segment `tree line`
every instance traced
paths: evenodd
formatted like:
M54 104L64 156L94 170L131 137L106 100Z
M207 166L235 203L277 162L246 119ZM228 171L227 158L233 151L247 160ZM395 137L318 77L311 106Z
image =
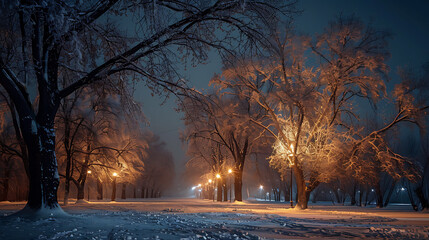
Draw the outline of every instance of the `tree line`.
M315 199L317 193L316 189L328 186L338 202L343 202L347 196L353 204L367 205L369 195L375 198L377 207L383 207L387 205L396 185L406 186L413 209L426 209L428 205L428 163L426 131L428 103L428 68L414 72L404 68L398 72L399 83L389 90L388 41L390 34L363 22L357 18L340 16L328 25L323 33L312 36L297 34L291 25L271 24L267 27L270 31L257 54L248 49L242 49L240 54L224 56L222 73L214 76L210 82L211 86L208 90L183 97L179 107L185 114L184 140L188 143L188 153L191 159L188 163L189 168L205 169L199 181L206 182L207 178L214 179L216 173L227 179L226 169L233 168L235 200L242 201L242 180L244 165L251 159L267 159L270 166L278 171L278 177L271 171L274 198L279 199L280 189L284 189L286 200L291 196L286 196L291 180L295 183L297 206L302 209L307 209L311 193ZM222 186L222 182L217 189L218 200L222 200ZM407 138L415 140L402 147ZM290 168L293 172L293 179L289 180L290 174Z

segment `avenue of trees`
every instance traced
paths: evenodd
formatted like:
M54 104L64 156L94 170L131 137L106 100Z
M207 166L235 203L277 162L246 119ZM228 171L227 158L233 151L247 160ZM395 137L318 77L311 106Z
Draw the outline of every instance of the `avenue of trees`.
M121 197L127 197L126 189L133 189L133 197L159 197L171 183L174 172L173 158L157 136L141 128L145 120L140 107L133 99L136 82L142 82L154 95L178 97L178 110L184 113L185 128L182 139L188 144L189 168L200 169L202 180L217 179L218 200L227 199L228 189L227 178L233 179L234 196L237 201L243 201L243 176L247 165L256 164L252 172L270 183L275 199L279 200L282 190L285 198L292 195L289 186L292 168L298 208L306 209L311 195L316 196L324 191L333 192L337 201L342 203L349 195L353 204L366 204L373 190L378 207L386 206L396 184L405 185L414 209L429 208L429 167L427 130L428 66L421 71L403 69L398 73L400 80L392 89L387 86L389 70L388 33L374 28L353 17L340 17L327 26L323 33L313 36L295 34L291 20L296 12L294 1L234 0L93 0L87 1L22 0L4 2L0 7L0 148L1 200L5 200L12 185L17 196L28 189L26 209L62 214L57 198L61 180L66 205L72 189L76 189L76 198L82 201L88 179L95 181L98 199L105 197L105 188L112 185L112 199L116 198L116 183L122 183ZM180 72L180 66L205 64L211 51L217 51L223 59L223 72L211 78L211 89L200 91L190 88ZM19 188L18 179L28 179L28 187Z
M236 1L203 1L181 0L134 1L108 0L80 1L24 0L4 2L1 6L0 84L11 114L17 143L29 181L29 188L27 208L37 212L41 209L52 212L62 213L56 197L60 180L56 150L58 140L64 142L65 177L80 188L86 177L83 171L92 164L104 164L110 161L106 155L112 155L119 159L128 146L126 137L112 149L98 138L98 132L103 130L103 123L93 125L102 114L96 109L91 113L84 108L83 114L91 116L84 122L73 116L73 98L85 97L91 87L103 99L111 99L103 94L117 96L126 116L131 116L138 109L131 97L135 81L143 81L154 94L179 93L178 89L184 89L185 85L177 70L178 64L186 60L196 64L206 61L210 48L226 52L240 44L252 48L256 42L265 36L260 27L260 23L268 19L275 21L278 14L289 15L293 9L294 2ZM64 135L64 139L57 139L56 131L57 125L56 120L61 106L65 110L63 118L71 118L70 127L63 122L64 129L58 130ZM73 162L69 160L78 155L84 159L79 162L80 174L77 178L71 175ZM86 135L87 139L73 144L75 134ZM103 163L94 162L93 153L105 159ZM93 106L97 99L88 99L87 107ZM82 129L79 134L75 129Z
M312 192L314 198L318 193L317 188L327 188L339 203L344 202L346 197L350 197L352 204L366 205L368 201L375 200L378 207L386 206L397 184L406 185L414 209L428 208L428 167L426 129L428 104L427 67L422 74L404 70L399 72L400 83L396 84L392 90L387 90L389 67L387 63L389 56L388 45L389 33L374 28L353 17L341 16L329 24L321 34L310 36L296 34L291 25L268 26L270 33L260 47L261 51L256 54L245 49L238 54L225 56L223 72L211 79L212 90L185 97L181 102L186 127L184 134L192 161L199 160L199 165L206 165L206 173L200 181L205 183L207 177L213 179L216 174L225 175L227 166L232 167L235 175L235 199L241 201L243 166L253 154L265 155L271 167L279 172L280 176L263 181L271 182L274 199L279 199L280 189L290 190L285 186L292 168L298 208L306 209ZM399 146L408 137L417 138L414 144L422 146L406 146L414 150L408 152ZM275 176L268 168L268 175ZM268 143L272 148L264 148ZM214 159L210 164L208 158Z

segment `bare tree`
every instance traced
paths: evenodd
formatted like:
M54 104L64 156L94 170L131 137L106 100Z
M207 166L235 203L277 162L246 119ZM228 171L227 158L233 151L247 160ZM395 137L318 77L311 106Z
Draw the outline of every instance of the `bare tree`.
M211 47L225 49L238 39L248 39L247 43L252 43L251 39L264 37L257 29L260 17L274 19L278 11L288 12L293 4L287 2L278 7L262 1L159 1L120 1L116 0L59 2L51 0L42 0L26 1L12 1L2 5L2 31L10 33L3 34L0 51L0 83L14 104L19 120L20 132L25 143L29 158L30 186L27 208L34 210L44 208L52 211L59 208L57 201L57 191L59 180L55 150L54 120L61 100L86 85L101 81L113 81L123 85L131 78L143 78L153 91L160 93L178 85L174 63L184 56L191 56L196 63L207 59L207 50ZM138 31L129 38L124 37L126 33L114 36L112 34L120 33L119 20L131 21ZM61 86L62 73L69 70L78 74L70 85ZM32 104L29 86L37 86L37 104ZM92 64L79 64L80 59L98 59ZM225 26L225 34L216 34L217 26ZM83 42L90 41L90 48L82 49ZM173 47L178 47L183 54L174 54ZM68 57L72 57L74 61L70 67Z
M417 116L424 108L414 106L412 99L399 87L393 92L399 109L393 120L367 135L363 135L359 130L352 127L353 121L358 120L357 99L369 99L370 105L386 95L384 79L388 67L385 62L388 56L386 47L388 34L365 25L354 17L348 18L341 17L329 25L325 32L312 41L309 37L294 36L293 31L287 28L282 37L274 30L267 43L268 57L256 60L248 59L227 62L218 83L224 89L247 89L241 93L266 110L266 117L252 122L272 135L277 140L273 146L274 153L270 162L284 174L288 168L293 167L298 193L298 208L306 209L310 194L321 182L326 182L339 174L336 170L352 167L357 175L359 169L354 167L355 160L369 159L363 157L368 154L374 156L383 168L380 170L394 176L412 177L405 167L407 160L393 152L383 138L383 134L401 122L415 122ZM314 61L319 62L316 68ZM314 54L309 56L308 52Z
M242 181L244 166L247 158L259 140L265 134L255 131L256 126L252 125L250 121L251 118L257 119L262 109L257 106L251 104L247 98L241 98L237 96L232 97L224 95L220 92L216 92L213 94L204 95L198 94L192 97L186 97L183 101L181 108L185 115L185 124L187 128L185 132L185 139L192 142L209 141L213 149L221 148L222 146L223 150L218 150L219 153L227 151L233 160L234 188L235 200L242 201ZM216 162L210 166L219 166L213 171L226 177L226 170L224 166L223 154L215 154L214 151L209 149L208 153L216 157L210 161ZM202 147L196 144L195 147ZM195 145L190 144L191 147Z

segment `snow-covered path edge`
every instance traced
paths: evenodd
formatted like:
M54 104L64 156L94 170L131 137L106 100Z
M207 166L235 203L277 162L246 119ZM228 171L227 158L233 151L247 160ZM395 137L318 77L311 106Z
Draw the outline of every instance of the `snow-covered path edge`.
M384 209L315 205L304 211L286 208L285 204L251 202L239 203L219 203L206 200L190 199L157 199L116 202L92 202L85 204L72 204L62 208L72 216L65 218L57 218L51 217L35 220L31 220L7 216L21 208L23 203L0 203L1 222L0 227L0 239L158 239L287 239L324 238L332 239L349 238L429 239L429 214L412 212L403 207L395 207Z

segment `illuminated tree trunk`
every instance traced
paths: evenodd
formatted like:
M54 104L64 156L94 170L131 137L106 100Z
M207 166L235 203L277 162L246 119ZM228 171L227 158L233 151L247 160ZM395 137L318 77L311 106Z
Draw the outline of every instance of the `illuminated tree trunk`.
M302 169L294 165L293 167L294 173L297 189L297 198L298 196L297 203L297 207L301 209L307 209L308 207L309 196L310 192L308 190L307 192L307 187L305 183L305 180Z

